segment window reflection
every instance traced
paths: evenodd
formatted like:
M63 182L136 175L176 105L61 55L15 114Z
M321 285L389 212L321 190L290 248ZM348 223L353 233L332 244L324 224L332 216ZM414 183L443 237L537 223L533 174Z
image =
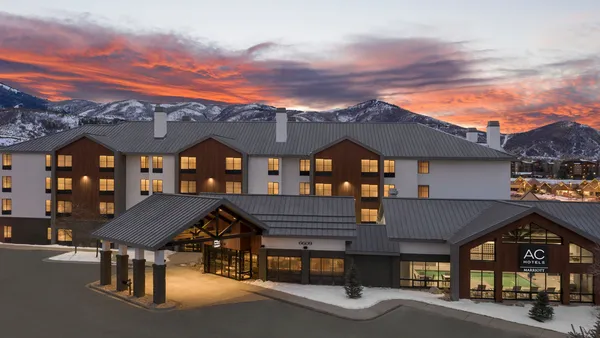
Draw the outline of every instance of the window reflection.
M441 289L450 287L450 263L446 262L424 262L402 261L400 264L401 287L414 288L422 288L437 287Z

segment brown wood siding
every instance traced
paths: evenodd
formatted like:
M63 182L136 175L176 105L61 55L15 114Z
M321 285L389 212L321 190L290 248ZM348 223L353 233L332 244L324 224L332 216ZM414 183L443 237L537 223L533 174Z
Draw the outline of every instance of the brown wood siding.
M181 157L196 157L196 173L180 173L176 191L180 193L181 181L196 181L197 188L197 192L211 192L226 193L226 181L239 182L243 182L243 174L226 174L226 164L225 162L227 157L235 157L242 158L242 154L235 150L213 139L208 139L183 151L179 154L177 167L180 168L180 161ZM245 164L242 163L242 169Z
M368 177L362 176L361 163L362 159L376 160L382 161L379 155L349 140L344 140L314 155L314 159L332 159L332 171L331 176L319 176L316 172L315 160L311 164L311 168L315 169L314 183L325 183L332 184L332 195L337 196L353 196L356 200L356 209L357 221L360 222L360 209L366 208L371 209L378 209L380 204L381 198L379 193L376 201L361 201L361 184L374 184L378 185L378 191L381 192L382 173L376 176ZM347 180L348 184L344 184Z
M58 155L72 155L72 171L61 171L57 166L56 176L53 183L53 189L57 189L57 178L72 178L72 194L57 194L57 200L62 201L72 201L74 210L76 206L81 208L85 208L94 215L99 215L99 202L114 202L114 195L100 195L99 190L99 179L104 178L114 179L114 172L100 172L99 159L100 155L115 156L113 151L87 138L82 138L58 150L53 160L56 167ZM87 175L87 179L83 177Z
M569 264L569 244L574 243L594 253L595 244L591 241L537 214L532 214L477 239L465 244L460 247L459 267L460 279L459 298L470 298L470 270L482 270L495 271L495 299L500 302L502 298L502 272L519 272L518 244L502 244L502 234L506 233L528 223L534 223L547 230L561 237L563 245L548 245L549 265L547 273L561 273L561 287L563 291L563 303L569 303L569 273L589 273L590 264ZM487 241L495 241L495 262L470 261L470 249ZM596 290L595 302L599 304L600 298ZM600 286L595 278L594 283L596 289ZM600 258L594 256L595 260Z

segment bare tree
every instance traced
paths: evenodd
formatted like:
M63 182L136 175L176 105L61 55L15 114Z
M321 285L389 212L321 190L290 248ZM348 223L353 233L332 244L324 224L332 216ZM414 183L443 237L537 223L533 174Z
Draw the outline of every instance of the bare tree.
M109 220L108 216L100 214L99 211L84 204L73 203L72 209L71 213L56 218L56 224L58 228L67 229L71 229L72 242L75 249L76 254L78 246L89 245L91 242L90 234L101 225Z

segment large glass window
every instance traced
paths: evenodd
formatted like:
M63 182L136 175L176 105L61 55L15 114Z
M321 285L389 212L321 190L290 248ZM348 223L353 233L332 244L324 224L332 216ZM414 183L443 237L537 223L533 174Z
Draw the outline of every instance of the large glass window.
M395 189L395 184L385 184L384 187L384 197L389 197L389 192L391 189Z
M316 159L315 162L316 172L322 172L320 173L327 172L332 173L332 160L330 159Z
M161 156L152 156L152 168L153 173L162 173L163 171L163 157Z
M153 188L152 187L153 193L162 193L163 191L163 180L158 180L154 179L156 180L152 180L152 184Z
M102 155L100 156L99 157L99 166L102 172L103 171L107 171L114 170L114 156L110 156Z
M140 159L140 172L148 172L149 170L149 157L147 156L141 156Z
M361 197L364 198L377 198L378 196L378 185L368 184L361 184Z
M535 300L539 291L543 291L547 292L551 301L560 301L561 289L561 278L560 274L542 273L514 272L502 272L502 294L503 299L508 299L513 300L517 299L522 300Z
M363 174L368 173L378 173L378 160L361 159L361 171Z
M400 283L401 287L414 288L428 288L434 286L441 289L450 287L450 263L446 262L425 262L403 261L400 264Z
M268 175L279 175L279 158L269 158L268 161Z
M268 194L271 195L278 195L279 193L279 183L277 182L268 182Z
M226 157L226 173L229 174L240 174L242 169L242 159L237 157Z
M140 182L140 194L143 195L149 195L149 179L141 179Z
M310 284L333 285L342 285L344 282L344 258L310 258Z
M470 260L477 261L495 261L495 241L489 241L474 247L470 251Z
M60 170L64 170L72 168L72 156L70 155L58 155L57 160L57 169Z
M494 271L470 270L470 298L475 299L494 299L495 284L494 277Z
M300 182L299 185L300 185L299 190L299 194L302 195L310 195L310 183L308 182Z
M316 183L315 186L315 194L318 196L332 196L332 186L331 184L321 183Z
M101 194L110 194L114 193L114 179L99 179L99 190Z
M387 177L395 177L395 161L393 160L384 160L384 176Z
M520 226L514 230L508 232L502 235L502 243L508 243L506 244L517 243L524 243L547 244L562 244L562 238L555 234L533 223Z
M72 178L57 178L57 191L60 192L68 192L72 191Z
M580 263L589 264L593 263L593 253L590 251L581 247L578 245L571 243L569 245L569 262L572 263Z
M226 182L226 193L231 194L241 194L242 190L242 186L241 182Z
M72 212L72 202L70 201L57 201L57 212L58 216L67 216L71 214Z
M195 172L196 168L196 157L189 157L185 156L180 158L180 170L184 172Z
M181 181L180 188L180 192L183 194L196 194L196 181Z
M110 218L114 216L115 211L114 209L115 207L113 202L100 202L99 204L99 208L100 214Z
M71 245L73 240L72 231L71 229L58 229L57 232L57 240L58 244L65 245Z
M582 274L570 273L570 282L569 286L570 296L570 301L573 302L591 303L594 302L594 295L593 274Z
M300 169L300 176L309 176L310 174L310 160L308 159L300 159L300 165L299 163Z
M279 282L284 282L301 283L301 272L302 266L300 257L269 256L267 258L267 280Z
M361 209L361 223L376 223L377 219L378 211L378 209Z

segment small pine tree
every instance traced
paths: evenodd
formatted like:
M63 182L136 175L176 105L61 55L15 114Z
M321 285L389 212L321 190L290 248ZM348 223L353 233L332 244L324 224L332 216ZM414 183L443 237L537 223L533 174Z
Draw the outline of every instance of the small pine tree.
M361 298L362 294L363 287L361 284L358 273L358 270L353 263L348 270L345 276L345 285L344 287L348 298L355 299Z
M542 291L537 294L536 302L535 303L529 312L529 317L540 322L543 322L547 320L552 318L554 313L554 309L549 305L549 298L547 292Z

